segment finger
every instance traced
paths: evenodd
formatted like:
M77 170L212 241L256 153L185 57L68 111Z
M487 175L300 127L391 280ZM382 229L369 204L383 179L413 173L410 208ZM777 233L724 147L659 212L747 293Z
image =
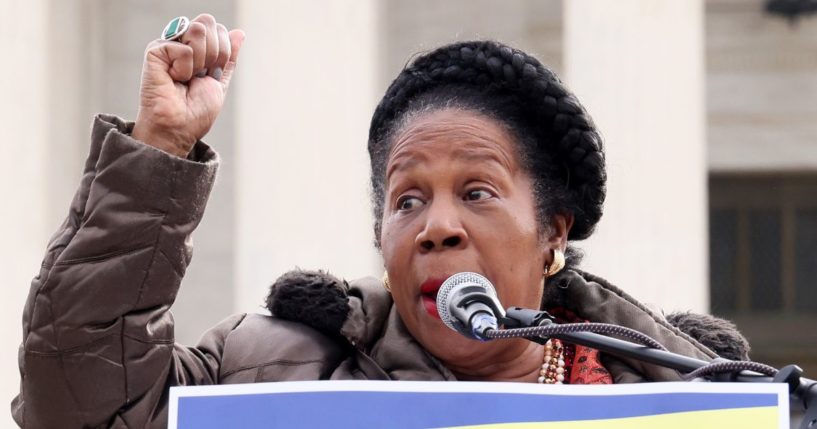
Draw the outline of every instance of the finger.
M231 55L231 45L228 32L225 26L221 24L217 24L219 50L217 59L210 73L211 76L217 80L220 80L223 75L223 71Z
M159 69L167 74L173 81L180 82L186 82L193 78L193 50L191 47L181 43L158 40L151 43L146 50L146 60L147 66L151 72Z
M189 29L185 33L180 40L183 43L191 47L193 51L193 64L194 74L199 72L205 68L206 40L206 26L200 22L192 22Z
M231 47L231 56L224 68L223 75L221 81L226 90L229 86L230 81L235 70L239 53L245 39L245 33L241 30L233 30L229 32L229 36Z
M218 35L215 18L212 15L204 13L197 16L193 21L195 22L199 22L205 26L206 33L205 36L206 44L205 61L204 68L211 69L216 61L218 54Z

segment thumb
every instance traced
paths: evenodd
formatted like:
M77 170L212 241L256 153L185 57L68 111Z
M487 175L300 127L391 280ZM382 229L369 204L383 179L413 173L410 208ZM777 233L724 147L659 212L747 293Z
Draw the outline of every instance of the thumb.
M233 30L229 32L229 37L231 45L231 55L224 69L221 82L225 90L229 87L230 81L235 70L238 56L245 39L245 33L241 30Z

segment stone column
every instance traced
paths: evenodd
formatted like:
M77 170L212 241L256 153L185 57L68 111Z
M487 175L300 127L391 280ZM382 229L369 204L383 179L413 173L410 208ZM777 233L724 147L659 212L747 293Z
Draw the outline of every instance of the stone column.
M611 281L642 300L668 309L705 311L708 307L707 240L707 171L706 166L703 43L703 9L701 0L676 1L672 0L573 0L564 2L564 41L566 81L593 116L605 140L609 179L605 214L594 236L582 246L586 251L585 268Z
M48 147L48 132L44 125L48 111L47 82L48 12L46 0L1 0L0 5L0 40L4 41L4 54L10 61L0 82L0 148L4 160L0 177L0 194L3 200L0 212L0 229L3 243L0 247L0 301L3 309L0 314L0 402L7 406L19 389L19 373L17 369L17 348L22 338L21 318L23 306L31 280L36 273L48 239L45 226L47 217L47 165L45 161ZM14 427L10 412L0 413L0 427Z
M373 0L350 2L302 2L277 0L268 2L238 1L238 24L248 33L235 81L236 125L235 171L236 209L235 266L237 271L236 290L236 311L258 311L269 285L282 273L295 268L323 269L347 279L381 273L382 265L374 248L368 189L369 167L366 146L369 121L376 102L378 35L376 26L377 2Z

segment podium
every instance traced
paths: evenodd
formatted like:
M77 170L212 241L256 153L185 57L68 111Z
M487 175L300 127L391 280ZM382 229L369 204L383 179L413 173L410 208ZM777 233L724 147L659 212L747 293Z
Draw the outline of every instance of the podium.
M621 385L539 385L519 383L376 381L307 381L227 385L174 387L170 389L169 429L242 428L476 428L551 429L574 428L628 429L655 428L789 428L789 407L787 385L774 383L652 383Z

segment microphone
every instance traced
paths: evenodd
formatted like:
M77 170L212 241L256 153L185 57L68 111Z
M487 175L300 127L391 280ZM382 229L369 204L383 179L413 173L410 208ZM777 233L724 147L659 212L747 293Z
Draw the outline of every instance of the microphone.
M462 272L453 275L444 281L438 292L436 302L438 312L443 322L450 328L469 338L484 341L490 340L483 335L488 329L498 330L498 319L505 318L505 313L497 297L495 289L489 280L480 274L469 272Z

